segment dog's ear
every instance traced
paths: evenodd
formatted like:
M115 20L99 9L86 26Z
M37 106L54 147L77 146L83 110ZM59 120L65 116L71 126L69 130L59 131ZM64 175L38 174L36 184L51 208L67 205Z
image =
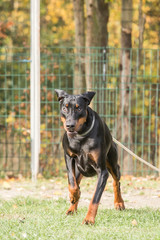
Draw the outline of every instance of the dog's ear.
M96 93L97 92L93 92L89 91L90 92L87 92L81 95L86 101L87 99L88 105L89 105L92 99Z
M56 95L57 93L58 101L59 101L63 99L67 96L69 95L63 90L57 89L55 89Z

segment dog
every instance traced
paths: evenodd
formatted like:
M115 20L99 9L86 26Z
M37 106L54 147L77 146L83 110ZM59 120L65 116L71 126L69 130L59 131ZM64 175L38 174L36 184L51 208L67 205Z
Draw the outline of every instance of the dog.
M121 195L120 184L120 168L118 164L118 156L116 144L113 141L109 129L103 120L99 116L99 115L88 106L96 93L91 91L78 95L70 95L63 90L55 89L60 105L61 119L65 131L62 143L64 150L65 160L68 176L68 182L70 197L70 201L71 205L66 213L67 215L72 214L77 211L78 202L80 197L80 183L83 176L87 177L91 177L97 174L98 176L98 180L94 195L89 205L89 208L86 216L82 223L86 224L94 224L100 200L106 184L110 172L113 178L114 200L114 205L116 209L121 210L125 209L124 202Z

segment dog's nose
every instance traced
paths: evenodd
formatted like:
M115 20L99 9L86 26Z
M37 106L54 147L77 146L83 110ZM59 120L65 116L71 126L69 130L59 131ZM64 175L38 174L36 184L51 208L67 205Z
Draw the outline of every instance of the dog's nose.
M75 127L76 126L75 121L71 120L73 121L69 120L67 121L66 122L66 127L68 131L74 131Z
M76 122L75 120L71 119L67 119L66 123L66 127L68 131L74 131L75 130Z
M67 124L66 126L68 129L73 128L76 126L72 124Z
M73 124L67 124L66 126L68 131L73 132L75 128L75 125Z

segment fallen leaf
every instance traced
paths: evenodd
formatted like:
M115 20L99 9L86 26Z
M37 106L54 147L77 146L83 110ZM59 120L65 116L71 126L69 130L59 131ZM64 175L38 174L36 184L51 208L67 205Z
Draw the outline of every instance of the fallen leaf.
M62 185L62 182L60 181L56 181L57 186L58 185Z
M58 192L54 192L54 195L62 195L62 193L57 191Z
M134 220L132 220L131 224L133 225L131 226L135 226L134 227L138 225L137 221L136 220L135 218Z
M15 203L13 206L14 209L18 208L18 207Z
M10 190L11 189L11 185L7 182L3 182L3 183L2 187L6 190Z

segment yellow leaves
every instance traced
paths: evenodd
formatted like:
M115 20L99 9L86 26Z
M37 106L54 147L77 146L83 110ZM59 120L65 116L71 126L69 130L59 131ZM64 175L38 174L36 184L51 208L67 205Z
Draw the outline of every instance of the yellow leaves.
M57 30L57 27L55 26L53 26L52 29L53 32Z
M54 0L51 0L47 7L48 12L47 13L46 19L48 22L51 21L53 25L52 29L55 34L54 35L54 42L55 44L59 42L60 39L66 41L67 41L74 37L74 27L73 10L73 6L72 2L66 2L62 0L58 1Z
M30 32L29 28L24 28L23 32L25 33L23 34L29 34Z
M18 22L21 23L25 20L24 17L24 15L20 15L18 19Z
M4 61L6 57L5 55L1 55L0 57L0 61Z
M41 124L40 128L41 130L42 131L46 129L46 124Z
M142 11L145 13L146 13L150 10L150 6L146 4L145 3L142 7Z
M132 26L132 33L135 39L138 39L139 35L139 29L137 24L133 23Z
M50 21L51 20L51 16L47 15L48 16L45 16L46 21Z
M14 123L15 121L15 113L12 112L8 117L6 120L7 123Z
M149 105L149 99L145 99L144 102L145 106L148 107Z
M114 1L110 3L111 8L109 20L108 26L109 38L109 46L120 47L120 37L121 21L121 12L118 10L120 9L119 2L115 1Z
M145 22L144 39L144 43L143 47L146 48L157 48L158 46L158 33L156 30L157 25L158 27L156 16L154 16L154 11L152 15L147 13L151 12L151 7L155 12L156 10L157 12L156 7L152 6L152 2L153 3L155 4L155 0L151 0L148 2L144 0L142 2L142 10L143 18L145 15ZM122 6L120 1L111 1L110 6L110 14L108 26L109 38L109 46L120 47L121 45L121 40L120 42L121 35L120 31L121 27L121 10ZM139 0L135 0L134 2L133 0L133 9L132 16L133 14L132 29L132 39L133 47L138 47L139 29L139 22L138 24L139 18Z

